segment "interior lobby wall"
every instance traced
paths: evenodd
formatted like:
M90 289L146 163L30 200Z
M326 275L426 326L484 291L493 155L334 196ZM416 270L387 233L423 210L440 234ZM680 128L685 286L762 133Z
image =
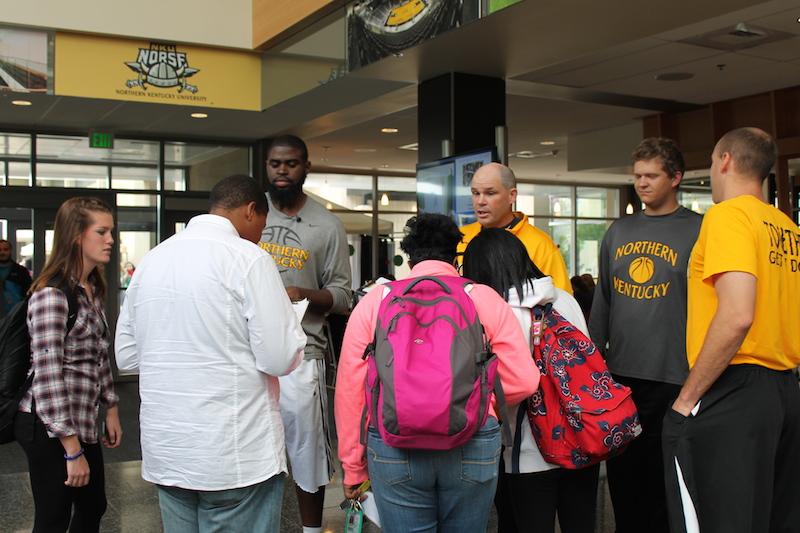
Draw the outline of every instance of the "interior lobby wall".
M252 0L228 0L221 2L210 0L139 0L135 2L123 2L103 3L91 0L33 0L18 2L11 0L0 0L0 23L6 23L60 30L114 35L225 47L252 49Z

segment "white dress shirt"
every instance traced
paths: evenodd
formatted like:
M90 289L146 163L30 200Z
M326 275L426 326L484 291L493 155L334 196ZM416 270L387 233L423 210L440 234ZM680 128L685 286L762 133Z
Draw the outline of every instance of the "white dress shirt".
M119 369L140 371L142 470L143 479L158 484L196 490L221 490L250 486L287 470L283 429L279 409L278 377L290 373L302 361L306 339L271 257L258 246L241 238L229 219L215 215L195 216L184 230L150 251L134 272L116 328L116 358Z

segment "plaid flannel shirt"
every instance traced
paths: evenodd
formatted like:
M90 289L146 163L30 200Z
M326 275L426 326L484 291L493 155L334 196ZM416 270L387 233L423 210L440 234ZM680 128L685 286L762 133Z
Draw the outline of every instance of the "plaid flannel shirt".
M77 435L80 440L87 443L95 443L98 439L96 424L100 402L109 407L118 404L118 398L114 392L108 354L110 336L101 302L91 305L85 292L79 286L76 290L79 309L75 324L65 339L68 310L67 298L61 290L47 287L34 293L29 300L27 321L31 337L32 370L35 374L32 385L20 403L20 411L31 412L31 400L35 398L35 412L44 424L50 437L61 437Z

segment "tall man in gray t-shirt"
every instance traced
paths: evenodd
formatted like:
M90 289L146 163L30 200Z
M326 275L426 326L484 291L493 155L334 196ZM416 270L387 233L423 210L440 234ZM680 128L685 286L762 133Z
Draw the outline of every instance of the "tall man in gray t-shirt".
M288 135L273 139L267 157L267 193L270 209L260 245L273 257L291 301L309 299L309 307L301 323L308 338L304 362L291 374L280 379L281 392L280 406L286 434L286 447L292 469L304 533L321 533L324 488L333 476L332 458L328 427L324 356L328 344L323 330L326 313L346 313L351 305L351 273L346 235L342 223L323 206L306 195L302 188L310 166L306 144L297 137Z
M645 206L644 211L617 220L605 234L600 250L599 275L589 322L593 342L606 351L607 364L615 378L632 389L643 429L642 435L631 444L623 454L607 462L608 482L615 514L617 533L642 532L655 533L668 531L661 446L661 424L665 413L678 393L688 373L686 341L687 266L691 251L699 232L703 217L677 204L677 191L685 169L683 157L673 140L661 138L649 138L642 141L632 154L634 166L634 188Z

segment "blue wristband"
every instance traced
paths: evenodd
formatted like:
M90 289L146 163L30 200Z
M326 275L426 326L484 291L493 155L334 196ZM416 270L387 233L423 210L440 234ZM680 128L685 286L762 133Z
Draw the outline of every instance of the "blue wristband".
M80 447L80 450L73 455L70 455L66 453L64 455L64 459L68 461L73 461L77 459L83 455L84 453L84 449Z

